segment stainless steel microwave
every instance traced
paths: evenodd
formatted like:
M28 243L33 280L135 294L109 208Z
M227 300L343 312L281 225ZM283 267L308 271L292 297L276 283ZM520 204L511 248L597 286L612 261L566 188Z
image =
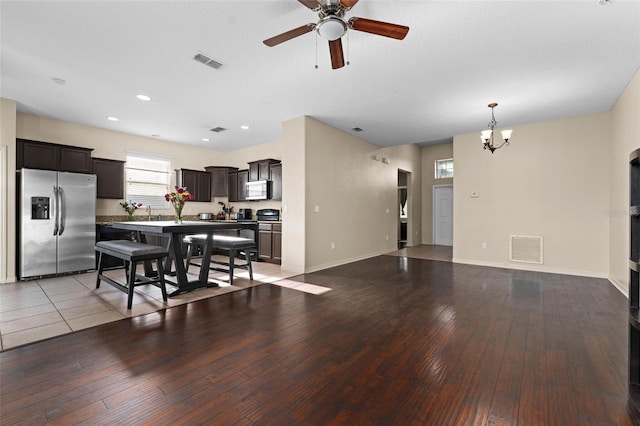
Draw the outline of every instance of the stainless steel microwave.
M246 200L268 200L271 196L271 181L265 180L261 180L259 181L251 181L246 183Z

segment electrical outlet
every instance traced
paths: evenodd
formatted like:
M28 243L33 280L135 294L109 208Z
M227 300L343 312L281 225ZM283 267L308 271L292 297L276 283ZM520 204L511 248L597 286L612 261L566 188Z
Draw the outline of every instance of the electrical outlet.
M388 242L389 238L389 235L386 235L386 239Z
M331 245L331 249L335 249L335 242L332 242Z
M320 207L319 205L315 205L314 207L314 211L315 213L319 213L320 211Z
M390 213L390 209L388 207L386 210L387 215L388 214Z
M481 247L482 249L486 249L487 248L487 244L486 242L482 242Z

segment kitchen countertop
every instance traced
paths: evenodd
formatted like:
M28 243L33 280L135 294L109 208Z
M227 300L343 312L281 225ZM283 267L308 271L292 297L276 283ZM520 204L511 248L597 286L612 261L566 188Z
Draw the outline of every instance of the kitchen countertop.
M115 222L126 222L128 221L126 216L103 216L96 218L96 225L108 226ZM211 220L203 220L200 222L221 222L225 223L248 222L246 221L213 219ZM130 222L147 222L148 218L141 216L134 216L134 220ZM282 221L263 221L253 220L249 222L282 224ZM186 218L185 221L201 221L195 216L191 219ZM157 221L155 218L151 221ZM173 220L172 218L168 220Z

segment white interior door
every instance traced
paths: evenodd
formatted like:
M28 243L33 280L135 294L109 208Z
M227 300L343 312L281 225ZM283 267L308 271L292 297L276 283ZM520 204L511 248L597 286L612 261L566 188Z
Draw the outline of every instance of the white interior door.
M434 241L434 245L452 246L453 242L453 185L435 185L433 188L433 201Z

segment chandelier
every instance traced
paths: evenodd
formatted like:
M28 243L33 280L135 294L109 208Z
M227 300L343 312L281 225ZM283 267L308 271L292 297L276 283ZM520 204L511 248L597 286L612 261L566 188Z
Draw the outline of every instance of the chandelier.
M494 129L497 123L495 119L494 112L494 108L499 104L495 103L491 103L487 105L491 110L491 120L488 125L491 130L485 130L481 132L481 138L483 145L483 149L489 149L491 153L505 145L509 146L509 140L512 134L512 130L502 130L501 134L503 141L498 145L494 141Z

